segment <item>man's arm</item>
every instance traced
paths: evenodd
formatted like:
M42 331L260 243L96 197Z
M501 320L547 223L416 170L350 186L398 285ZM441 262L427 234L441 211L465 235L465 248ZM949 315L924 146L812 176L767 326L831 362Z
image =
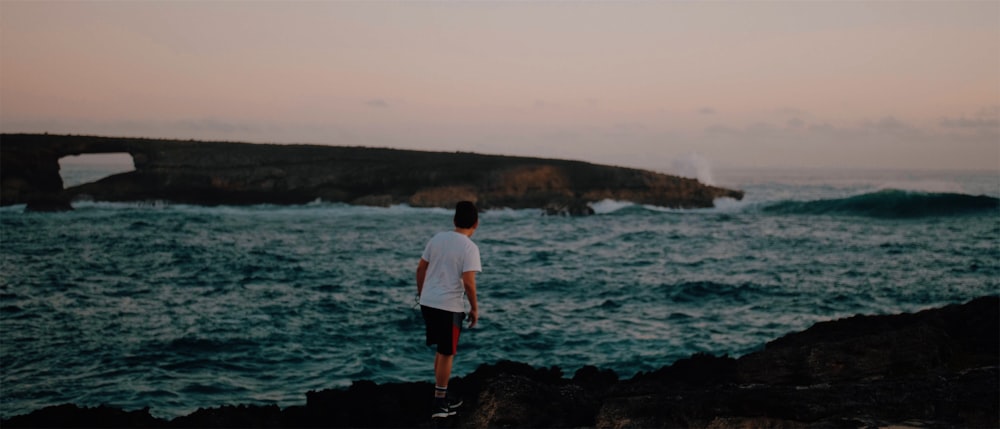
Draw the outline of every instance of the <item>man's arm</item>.
M478 318L478 304L476 294L476 272L474 271L463 272L462 276L463 284L466 295L470 304L470 313L469 311L470 323L469 328L473 327L477 324Z
M430 263L422 258L421 258L418 264L416 272L417 295L420 296L424 283L426 276L427 270Z

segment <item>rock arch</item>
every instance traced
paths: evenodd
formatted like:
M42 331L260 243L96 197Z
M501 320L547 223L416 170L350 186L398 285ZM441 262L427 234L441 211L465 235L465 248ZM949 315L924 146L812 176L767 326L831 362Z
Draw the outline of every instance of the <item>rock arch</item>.
M97 154L89 153L65 156L59 159L60 171L64 189L95 182L116 174L125 173L135 171L134 161L129 153L117 153Z
M130 153L136 165L145 156L126 140L95 137L61 136L42 134L8 134L0 137L0 148L2 152L0 159L0 205L27 204L27 210L46 211L72 210L69 202L70 196L63 194L64 186L60 170L59 160L64 157L85 154L120 153Z

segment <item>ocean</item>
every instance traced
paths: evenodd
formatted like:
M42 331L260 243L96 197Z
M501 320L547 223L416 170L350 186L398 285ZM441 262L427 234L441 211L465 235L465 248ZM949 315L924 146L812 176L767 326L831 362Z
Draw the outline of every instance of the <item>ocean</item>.
M362 379L385 382L433 380L433 350L424 345L422 320L415 302L415 268L426 241L438 231L451 229L451 210L402 207L375 208L320 202L299 206L204 207L156 202L138 204L78 202L71 213L26 213L23 206L0 207L0 417L7 418L47 406L71 403L89 407L104 404L131 410L149 407L154 417L173 418L203 407L243 404L301 405L307 391L343 387ZM715 209L673 210L613 201L595 203L596 216L548 217L539 210L493 210L483 213L474 240L480 247L484 271L478 276L481 318L478 327L463 332L453 375L470 374L478 365L508 359L540 367L559 366L568 375L586 364L611 369L625 379L700 352L737 357L760 349L766 342L815 323L854 315L911 312L1000 293L1000 174L887 171L744 170L715 173L715 184L747 191L744 201L719 200ZM68 185L101 177L100 165L62 169Z

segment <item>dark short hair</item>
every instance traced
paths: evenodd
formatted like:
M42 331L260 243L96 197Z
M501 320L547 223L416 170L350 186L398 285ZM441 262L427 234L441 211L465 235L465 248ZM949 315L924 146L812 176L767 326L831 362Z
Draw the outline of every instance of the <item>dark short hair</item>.
M473 227L478 220L478 210L474 203L467 201L461 201L456 204L454 219L454 223L456 227L465 229Z

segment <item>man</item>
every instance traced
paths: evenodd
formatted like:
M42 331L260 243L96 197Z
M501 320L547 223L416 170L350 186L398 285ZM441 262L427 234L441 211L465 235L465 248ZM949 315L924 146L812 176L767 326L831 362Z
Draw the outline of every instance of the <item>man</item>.
M440 232L433 236L426 246L418 265L416 273L417 291L426 328L426 344L437 346L434 365L435 377L435 386L432 418L448 417L457 414L455 410L462 402L452 403L447 394L447 389L462 323L465 318L463 296L467 297L469 305L469 328L474 327L478 320L478 304L476 296L476 273L481 271L480 253L476 244L470 240L479 225L478 210L472 202L462 201L456 205L453 231Z

